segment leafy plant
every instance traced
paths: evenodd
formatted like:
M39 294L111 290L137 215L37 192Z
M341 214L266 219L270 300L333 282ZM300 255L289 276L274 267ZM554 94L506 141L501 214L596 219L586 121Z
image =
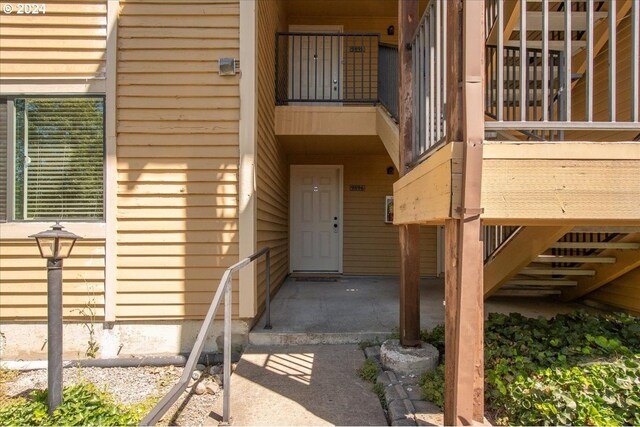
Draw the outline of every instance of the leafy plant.
M145 413L146 403L128 406L116 404L112 397L105 391L100 391L94 384L81 384L65 387L63 391L63 402L49 417L47 402L47 390L35 390L28 398L0 409L0 425L66 425L70 426L91 425L110 426L123 425L137 425Z
M551 319L525 317L519 314L490 314L485 324L485 396L488 409L494 413L499 424L523 425L640 425L640 319L626 314L596 315L581 311L568 314L561 314ZM441 364L436 371L422 376L420 381L423 397L442 407L444 392L444 358L441 357ZM444 356L444 328L435 329L429 332L423 331L423 339L434 344Z
M442 363L433 371L427 372L422 375L419 380L419 385L420 385L423 398L433 403L442 408L444 408L444 393L445 371L444 363Z
M363 366L357 371L359 376L366 381L373 383L375 383L379 372L379 368L377 364L371 359L367 359L363 364Z

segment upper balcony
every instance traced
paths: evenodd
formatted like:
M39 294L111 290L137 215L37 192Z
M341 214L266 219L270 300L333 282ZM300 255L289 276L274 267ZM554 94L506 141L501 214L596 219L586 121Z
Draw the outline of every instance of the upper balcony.
M484 68L483 76L474 76L474 83L482 84L483 108L472 109L478 104L462 102L462 108L467 117L484 116L485 140L482 165L482 218L485 224L508 225L557 224L568 223L584 225L618 224L635 226L640 224L640 175L640 131L639 110L640 88L640 2L633 0L604 1L566 0L486 0L485 52L478 56ZM447 30L447 1L431 0L420 22L412 43L413 61L413 160L406 166L411 170L394 185L396 223L440 223L459 214L463 157L459 141L447 145L447 97L454 92L447 41L451 32Z
M506 141L631 141L640 137L639 106L640 91L639 74L639 58L640 54L638 2L631 0L606 1L564 0L486 0L485 5L484 105L485 125L487 139ZM412 45L415 61L414 77L414 115L421 119L415 122L414 141L417 163L445 141L446 118L447 78L446 13L447 1L432 0L425 11Z

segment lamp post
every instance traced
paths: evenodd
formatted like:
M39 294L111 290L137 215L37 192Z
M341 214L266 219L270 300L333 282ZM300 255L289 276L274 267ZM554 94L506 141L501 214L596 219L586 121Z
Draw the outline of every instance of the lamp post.
M50 229L28 237L36 239L41 256L47 260L48 324L48 407L50 415L62 402L62 364L63 360L62 337L63 333L62 314L62 275L63 259L69 256L76 240L82 238L65 230L57 221Z

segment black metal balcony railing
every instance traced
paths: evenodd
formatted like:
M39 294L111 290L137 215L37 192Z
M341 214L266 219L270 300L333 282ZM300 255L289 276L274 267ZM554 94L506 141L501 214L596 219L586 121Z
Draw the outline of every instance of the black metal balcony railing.
M380 35L376 33L327 33L287 32L276 34L276 68L275 72L276 104L305 103L374 104L381 102L397 119L398 77L397 47L380 44Z
M379 101L396 120L398 120L399 114L399 67L398 50L397 46L381 43L379 45L378 70L378 95Z

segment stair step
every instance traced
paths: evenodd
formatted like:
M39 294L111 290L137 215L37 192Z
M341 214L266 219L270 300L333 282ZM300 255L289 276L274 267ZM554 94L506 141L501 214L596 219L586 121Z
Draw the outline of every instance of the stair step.
M518 297L535 297L555 295L560 295L562 291L549 289L550 290L542 289L501 289L496 292L493 296Z
M574 249L640 249L640 243L624 242L557 242L551 246L551 248Z
M506 282L503 286L560 286L564 287L577 286L577 281L573 280L552 280L536 279L513 279Z
M616 262L616 257L586 256L574 256L552 255L541 255L536 258L536 262L549 263L557 262L576 263L590 263L613 264Z
M565 21L564 11L549 11L547 15L548 17L548 27L549 31L557 31L564 32L565 26L564 19ZM587 16L586 12L571 11L571 21L572 31L587 31ZM539 11L527 11L527 31L542 31L542 10ZM608 13L599 11L594 13L594 24L598 22L599 20L607 18ZM519 21L514 28L519 31Z
M525 268L521 271L521 274L536 275L560 275L583 276L595 276L595 270L589 270L574 268L541 268L529 267Z
M551 50L560 51L564 50L564 41L560 40L548 40L548 49ZM572 55L574 55L586 47L586 41L582 40L572 40ZM532 49L542 49L542 40L527 40L527 48ZM520 47L520 40L511 40L509 41L505 41L504 45L510 47Z

